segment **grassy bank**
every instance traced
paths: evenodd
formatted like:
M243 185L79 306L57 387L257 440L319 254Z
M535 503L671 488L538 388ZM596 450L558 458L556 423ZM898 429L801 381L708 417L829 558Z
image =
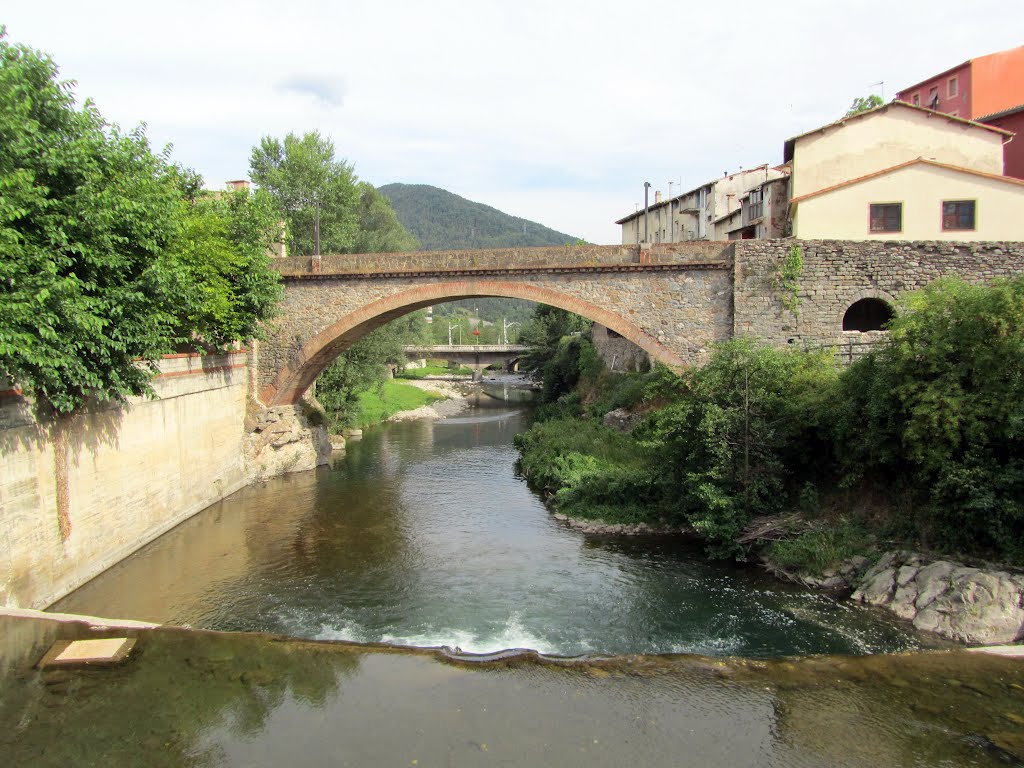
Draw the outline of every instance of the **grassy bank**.
M388 380L380 388L361 393L358 398L358 413L356 419L356 425L362 428L383 422L397 413L416 409L444 399L441 395L425 391L417 387L394 380Z
M396 378L417 380L426 378L430 376L472 376L473 370L467 367L450 368L445 365L428 364L427 366L420 368L411 368L403 370L396 374Z

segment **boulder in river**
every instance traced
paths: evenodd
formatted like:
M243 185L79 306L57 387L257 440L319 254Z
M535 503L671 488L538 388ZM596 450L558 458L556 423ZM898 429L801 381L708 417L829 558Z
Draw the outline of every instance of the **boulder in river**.
M893 552L887 554L864 574L851 598L864 603L886 607L900 617L913 623L915 628L971 645L1012 643L1024 639L1024 575L998 570L985 570L950 561L941 560L924 563L919 555Z

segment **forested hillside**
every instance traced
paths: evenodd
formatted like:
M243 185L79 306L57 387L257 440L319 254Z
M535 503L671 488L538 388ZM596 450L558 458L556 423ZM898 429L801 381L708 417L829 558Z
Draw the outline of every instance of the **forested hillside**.
M506 214L492 207L468 200L445 190L428 185L416 185L396 183L380 187L379 191L390 200L400 222L420 243L425 250L471 249L557 245L578 242L576 237L550 229L535 222Z

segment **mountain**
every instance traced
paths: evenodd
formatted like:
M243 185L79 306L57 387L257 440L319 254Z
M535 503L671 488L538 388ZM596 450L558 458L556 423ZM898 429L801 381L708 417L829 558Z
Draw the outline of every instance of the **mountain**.
M560 245L577 242L578 238L548 228L535 222L506 214L492 207L468 200L445 190L433 186L395 183L381 186L378 191L389 199L399 220L408 231L419 240L424 250L450 250Z

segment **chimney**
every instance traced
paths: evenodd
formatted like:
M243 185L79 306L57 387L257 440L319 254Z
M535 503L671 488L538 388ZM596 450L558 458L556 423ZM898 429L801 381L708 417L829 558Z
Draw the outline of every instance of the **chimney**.
M662 200L662 195L661 191L656 191L655 194L655 204L660 203Z

